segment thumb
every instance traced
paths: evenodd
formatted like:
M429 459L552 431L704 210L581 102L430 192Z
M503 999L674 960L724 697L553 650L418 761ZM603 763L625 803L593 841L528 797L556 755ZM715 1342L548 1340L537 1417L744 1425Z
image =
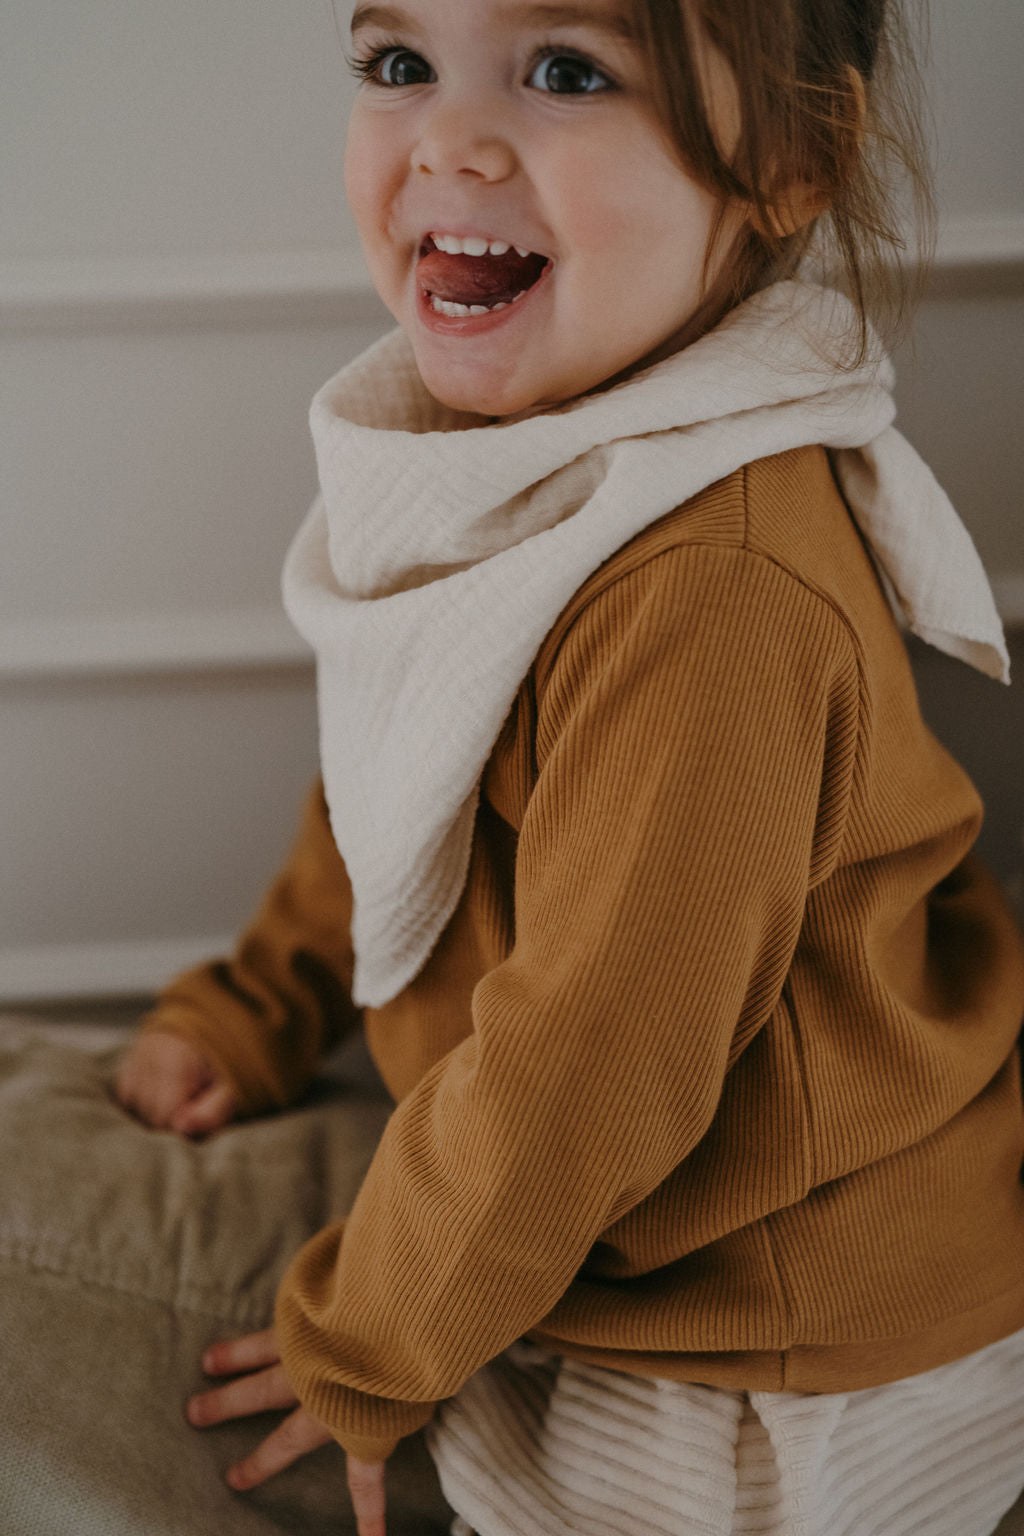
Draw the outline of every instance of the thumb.
M231 1119L237 1107L235 1095L226 1083L216 1082L179 1107L169 1121L171 1129L181 1134L190 1135L204 1134L220 1127Z

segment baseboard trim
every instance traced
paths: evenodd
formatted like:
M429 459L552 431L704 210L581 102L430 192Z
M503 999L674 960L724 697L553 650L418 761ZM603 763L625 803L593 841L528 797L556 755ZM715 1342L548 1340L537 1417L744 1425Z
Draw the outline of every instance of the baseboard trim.
M57 1003L90 1000L112 1000L153 995L176 974L206 960L233 951L235 940L230 935L105 943L49 944L0 949L0 1005Z

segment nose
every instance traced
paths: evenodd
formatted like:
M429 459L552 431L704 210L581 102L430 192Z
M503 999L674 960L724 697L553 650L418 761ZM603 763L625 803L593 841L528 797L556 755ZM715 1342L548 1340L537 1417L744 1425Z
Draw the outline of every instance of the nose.
M462 176L485 182L500 182L512 174L516 163L513 148L497 123L494 111L481 102L476 105L465 103L439 104L423 124L413 151L413 166L416 171L429 175Z

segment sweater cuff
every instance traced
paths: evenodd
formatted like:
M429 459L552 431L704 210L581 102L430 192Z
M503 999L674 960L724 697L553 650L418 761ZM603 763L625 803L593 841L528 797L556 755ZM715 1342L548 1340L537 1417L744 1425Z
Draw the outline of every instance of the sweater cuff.
M400 1437L392 1436L381 1438L362 1437L346 1432L337 1432L332 1430L336 1440L345 1452L357 1460L367 1463L383 1462L389 1459L398 1445Z
M402 1438L414 1434L430 1421L437 1406L436 1402L419 1403L380 1398L335 1383L325 1388L321 1382L319 1390L304 1390L292 1380L291 1384L307 1410L327 1428L346 1452L361 1461L374 1462L388 1459Z
M382 1396L349 1385L341 1379L343 1368L329 1356L329 1341L312 1329L290 1285L290 1270L279 1287L275 1310L275 1334L282 1362L292 1388L305 1408L328 1429L345 1451L360 1460L372 1462L388 1459L400 1440L420 1430L433 1416L438 1401L416 1401ZM340 1224L334 1224L324 1231L336 1235L341 1229Z

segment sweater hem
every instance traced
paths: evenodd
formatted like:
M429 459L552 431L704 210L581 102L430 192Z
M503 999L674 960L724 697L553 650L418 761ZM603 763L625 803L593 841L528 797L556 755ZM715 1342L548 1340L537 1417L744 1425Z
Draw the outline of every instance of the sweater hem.
M921 1374L970 1354L1024 1328L1024 1290L1003 1293L971 1310L904 1334L831 1343L801 1343L773 1349L644 1352L587 1345L533 1329L526 1336L546 1350L580 1361L627 1374L736 1390L834 1393L872 1388Z

